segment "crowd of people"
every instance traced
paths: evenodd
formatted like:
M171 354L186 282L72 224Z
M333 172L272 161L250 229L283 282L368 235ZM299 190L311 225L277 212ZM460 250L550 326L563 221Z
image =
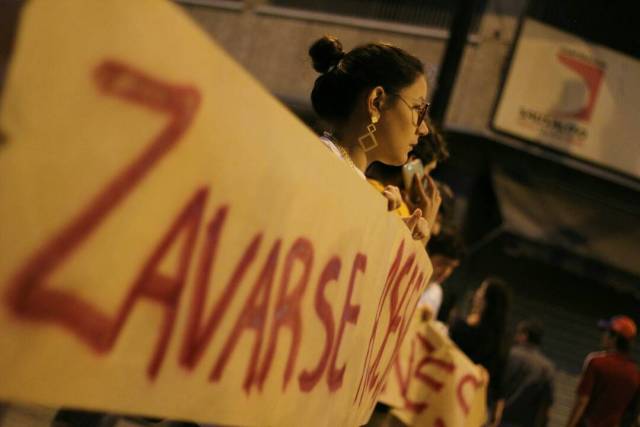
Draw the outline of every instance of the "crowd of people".
M460 262L462 255L460 239L450 221L451 191L443 184L435 182L430 175L440 161L446 160L448 152L442 135L428 117L428 86L422 62L410 53L389 44L368 43L345 53L338 39L326 36L314 42L309 51L315 70L319 72L311 97L314 109L329 127L321 140L333 153L353 168L360 177L365 178L388 200L388 208L402 217L415 239L424 242L434 268L430 285L419 302L437 316L442 300L443 284ZM544 327L534 318L518 323L513 340L508 333L511 294L508 284L499 278L489 277L476 289L468 313L454 311L446 326L450 337L472 361L483 366L489 373L487 426L547 426L554 397L554 365L540 350ZM601 325L605 331L602 352L587 356L577 392L576 402L567 426L612 427L637 422L640 391L640 372L630 356L630 345L636 334L636 324L627 316L618 316ZM444 197L443 212L438 212Z

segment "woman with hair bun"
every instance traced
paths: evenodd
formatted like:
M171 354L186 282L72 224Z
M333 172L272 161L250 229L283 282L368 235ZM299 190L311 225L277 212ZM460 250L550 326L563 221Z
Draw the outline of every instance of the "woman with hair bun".
M408 154L417 143L420 136L429 132L425 119L428 107L427 98L427 83L422 62L416 57L397 47L382 43L367 43L345 53L339 40L330 36L324 36L311 45L309 52L314 69L321 74L316 80L311 95L311 99L314 110L332 128L321 139L323 143L348 164L364 179L364 173L369 165L375 161L390 165L403 165L407 160ZM431 186L422 195L422 200L418 207L405 221L417 240L427 240L441 201L436 186ZM395 210L402 201L398 187L386 186L382 194L388 199L388 210Z

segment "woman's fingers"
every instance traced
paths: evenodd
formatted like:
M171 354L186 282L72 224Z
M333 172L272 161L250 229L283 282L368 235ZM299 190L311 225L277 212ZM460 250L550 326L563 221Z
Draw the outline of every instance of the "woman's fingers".
M417 174L415 176L414 174L412 186L416 189L417 200L419 205L421 205L425 203L425 202L429 200L429 196L425 190L423 185Z
M400 207L402 199L400 191L398 187L392 186L386 186L383 192L384 197L388 199L388 211L392 211Z
M427 175L425 175L425 181L427 182L426 189L425 191L429 198L433 198L434 194L438 193L438 189L437 185L431 176Z
M424 194L427 194L428 201L425 205L425 216L431 224L435 224L435 220L441 203L441 197L435 181L428 175L424 177L427 181L427 189Z
M410 217L403 218L403 220L409 229L412 234L417 224L422 217L422 212L420 209L416 209L416 211L415 209Z
M431 227L429 223L422 215L421 209L415 209L410 217L403 218L412 235L413 239L416 240L426 241L429 237L431 233L430 230Z
M425 192L429 195L431 194L433 186L434 186L434 182L430 175L429 176L428 174L423 176L423 187L425 188Z
M412 237L416 240L426 240L430 235L430 226L425 218L421 217L416 224L414 228L412 233Z

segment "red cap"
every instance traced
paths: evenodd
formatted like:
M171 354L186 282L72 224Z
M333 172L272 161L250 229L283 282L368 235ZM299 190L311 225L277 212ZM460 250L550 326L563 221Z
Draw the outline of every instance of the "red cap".
M627 316L619 315L620 316L615 316L608 320L601 320L598 324L599 327L609 330L629 340L633 339L636 335L637 329L635 322Z

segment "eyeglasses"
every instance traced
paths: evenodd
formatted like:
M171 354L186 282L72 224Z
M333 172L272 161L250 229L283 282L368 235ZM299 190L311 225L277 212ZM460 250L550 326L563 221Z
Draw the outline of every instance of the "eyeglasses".
M412 112L412 122L418 129L423 122L428 126L428 124L425 119L426 119L430 105L430 103L426 102L419 106L413 106L408 103L402 96L396 93L392 93L392 95L397 96ZM417 119L415 116L417 112Z

